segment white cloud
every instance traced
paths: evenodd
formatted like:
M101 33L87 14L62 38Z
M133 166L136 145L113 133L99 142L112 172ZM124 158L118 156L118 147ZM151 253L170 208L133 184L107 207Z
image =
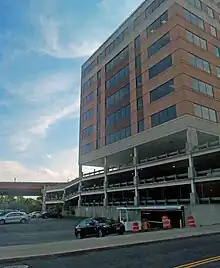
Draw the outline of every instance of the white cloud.
M78 148L74 148L72 149L66 150L59 153L55 154L45 162L46 166L35 168L30 168L25 166L18 162L14 161L0 161L0 181L13 181L16 177L18 181L23 181L40 182L44 181L46 182L50 181L57 182L67 182L67 180L71 180L75 179L78 175ZM83 172L90 172L95 169L92 167L84 167Z
M80 104L79 99L79 80L77 75L69 71L65 72L56 72L48 75L44 74L31 78L18 87L16 85L10 86L10 92L21 97L27 110L30 110L26 115L22 117L19 123L15 122L14 128L15 130L13 134L9 138L11 146L15 150L23 152L27 150L34 142L40 138L44 138L46 137L51 126L55 124L59 121L70 117L78 117L79 115Z

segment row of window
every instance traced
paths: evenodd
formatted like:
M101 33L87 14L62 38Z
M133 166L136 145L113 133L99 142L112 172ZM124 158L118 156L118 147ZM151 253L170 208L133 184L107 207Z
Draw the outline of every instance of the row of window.
M83 115L83 121L86 121L92 119L94 110L93 109L92 107L90 110L86 111Z
M208 6L203 4L201 0L188 0L189 4L193 5L195 7L200 10L205 12L206 13L212 18L214 18L214 13L213 9Z
M216 111L210 108L205 107L197 104L194 104L194 109L195 115L199 117L213 122L217 122L217 120Z
M168 11L167 11L164 13L157 19L148 27L147 26L146 32L147 36L151 35L153 32L163 26L168 20Z
M159 7L161 7L159 6L167 0L156 0L151 3L153 4L151 4L146 8L145 13L145 17L146 17L151 14Z
M106 90L110 89L109 88L113 87L122 80L126 77L128 77L129 73L129 65L126 66L126 67L120 70L120 71L107 81L106 82Z
M127 84L127 85L122 88L121 88L116 92L110 96L111 97L106 98L105 103L105 107L108 108L112 105L119 102L119 101L123 100L125 96L128 96L129 99L130 93L130 84Z
M190 22L191 23L195 25L200 28L200 29L205 30L205 24L204 20L203 20L194 14L185 9L184 12L184 18ZM217 30L214 26L210 25L210 32L212 36L217 37Z
M202 70L208 73L211 73L211 70L209 62L203 59L192 54L188 54L190 55L190 62L193 66Z
M91 92L90 94L85 97L84 96L83 103L84 106L88 104L94 100L94 94L95 96L94 92Z
M130 105L128 105L113 113L106 117L106 126L114 125L121 120L126 117L130 116Z
M94 146L93 143L89 143L89 144L84 145L82 149L82 153L85 154L90 152L94 150Z
M121 129L120 130L116 132L106 136L106 145L111 144L118 141L126 138L130 136L131 136L131 128L129 125L128 127Z
M164 123L174 119L177 117L176 109L176 105L172 105L174 106L171 106L159 112L152 115L151 117L151 121L152 127L154 127L156 126Z
M209 84L203 82L195 78L192 78L192 89L199 92L209 96L213 97L213 86Z
M191 42L197 46L202 48L206 50L207 50L207 41L204 39L196 35L189 31L187 31L187 40Z
M167 69L172 66L172 55L170 55L168 56L153 66L149 69L149 79L151 79L158 75L159 74L163 72Z
M106 64L105 68L106 72L107 72L111 71L114 67L116 65L125 59L128 59L129 55L129 50L127 46L125 49L124 49L116 56L109 62Z
M150 91L150 102L153 102L173 92L174 92L174 80L172 79L163 84Z
M170 41L170 37L168 32L167 34L163 36L158 40L154 43L147 49L148 53L148 57L150 57L156 53L161 49L167 45Z
M94 131L94 126L92 125L84 129L82 134L83 138L86 138L92 135Z

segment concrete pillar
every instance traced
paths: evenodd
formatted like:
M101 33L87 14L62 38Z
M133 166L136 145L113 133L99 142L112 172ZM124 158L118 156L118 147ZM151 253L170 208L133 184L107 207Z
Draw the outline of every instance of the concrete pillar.
M108 185L108 178L107 174L108 170L108 166L107 157L105 157L104 160L104 197L103 204L104 206L108 206L108 195L107 191Z
M42 211L46 211L46 187L44 184L42 191Z
M196 173L193 161L192 153L196 146L197 148L198 144L198 137L197 130L194 128L189 128L187 129L186 138L186 148L188 155L189 164L188 169L188 176L190 180L191 178L191 187L190 200L190 204L194 205L198 203L198 199L196 191L196 187L194 179Z
M80 182L79 180L78 190L79 196L78 202L78 206L79 208L82 204L82 194L81 196L82 188L82 180L83 178L82 165L79 164L79 178Z
M138 154L137 149L138 148L134 147L133 156L134 172L134 177L133 177L135 192L134 201L134 205L137 206L139 205L139 192L138 188L139 182L139 178L137 166L138 162Z
M189 128L187 129L186 138L186 150L189 152L191 152L193 149L194 148L197 146L198 146L198 139L197 130L194 128Z

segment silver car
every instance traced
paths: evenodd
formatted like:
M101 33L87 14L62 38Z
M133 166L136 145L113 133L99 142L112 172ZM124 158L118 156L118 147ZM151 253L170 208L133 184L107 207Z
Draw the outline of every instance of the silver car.
M27 214L25 212L15 211L13 212L0 212L0 225L8 223L27 223L29 222L29 218Z

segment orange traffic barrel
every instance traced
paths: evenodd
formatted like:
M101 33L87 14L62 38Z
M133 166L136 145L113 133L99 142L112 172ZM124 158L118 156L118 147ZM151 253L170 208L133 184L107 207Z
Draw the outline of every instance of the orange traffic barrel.
M132 229L133 232L135 233L139 232L139 226L138 222L133 222Z
M195 228L196 227L195 220L193 216L188 216L188 227Z

